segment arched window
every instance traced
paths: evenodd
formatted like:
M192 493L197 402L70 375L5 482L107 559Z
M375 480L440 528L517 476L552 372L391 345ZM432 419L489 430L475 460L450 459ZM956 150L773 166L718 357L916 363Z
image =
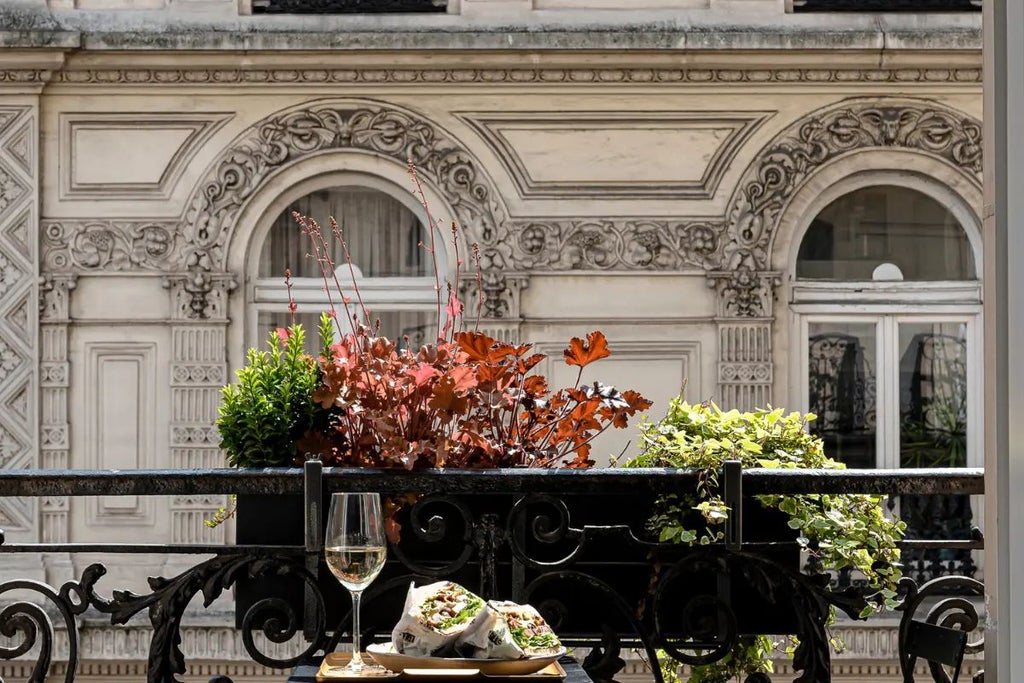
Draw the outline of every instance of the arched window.
M296 319L308 332L308 347L316 349L315 331L320 314L331 307L328 288L339 316L345 314L332 278L326 288L318 262L312 255L312 243L293 216L293 212L313 218L322 226L336 264L337 279L351 300L352 312L357 311L351 276L354 271L360 295L373 321L380 321L381 333L398 340L408 337L412 345L430 341L437 327L436 298L431 257L421 245L430 239L410 194L407 203L377 188L358 186L337 186L310 193L291 203L273 222L260 250L253 299L256 316L256 339L261 342L274 328L288 325L288 295L284 281L285 270L290 270L292 277L292 296L298 306ZM328 219L333 216L345 241L353 267L350 272L341 241L332 234ZM438 246L439 269L444 272L444 250Z
M952 196L945 203L918 189L894 185L860 187L831 201L809 221L795 258L792 307L801 339L800 375L805 407L818 416L809 429L823 438L829 455L857 468L978 466L982 460L980 434L981 368L979 343L981 302L976 250L962 219L970 215ZM973 517L967 498L953 496L929 499L902 498L900 511L916 536L967 537ZM969 563L969 553L944 559Z
M946 281L975 279L976 271L970 243L962 226L950 210L931 197L912 189L893 186L875 186L856 190L833 201L812 221L801 243L796 266L796 278L849 281L866 280Z

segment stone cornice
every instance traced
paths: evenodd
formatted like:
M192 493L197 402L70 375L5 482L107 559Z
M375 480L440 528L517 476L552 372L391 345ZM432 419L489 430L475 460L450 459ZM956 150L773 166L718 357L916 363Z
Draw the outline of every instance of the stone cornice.
M882 49L832 51L826 61L819 50L688 50L685 67L680 65L678 51L581 51L568 44L565 49L511 53L503 50L457 51L404 50L350 52L342 50L318 51L304 34L303 51L251 52L181 50L116 52L83 51L69 54L64 65L51 67L55 87L129 86L200 87L276 86L321 88L327 85L377 85L425 87L481 85L487 87L561 87L577 85L665 87L717 85L751 86L777 84L798 84L859 87L888 84L980 88L982 63L980 49L959 50L943 43L926 50ZM25 69L23 61L9 58L18 52L0 50L0 73Z
M0 88L7 89L17 89L29 92L38 92L50 81L54 73L60 69L64 62L65 54L60 50L3 50L0 59Z
M717 84L755 85L769 83L792 84L883 84L887 83L981 85L980 63L978 68L710 68L523 68L393 68L369 69L287 68L256 69L252 68L81 68L61 70L53 75L52 82L66 86L88 85L167 86L202 87L206 86L273 85L322 87L327 84L351 84L421 86L480 84L490 86L621 84L648 86L690 84L696 85ZM0 81L4 80L4 71L0 70Z
M368 50L498 50L503 52L523 50L679 50L720 52L724 50L898 50L947 49L981 51L981 16L973 13L910 15L786 15L730 13L712 10L670 11L551 11L537 10L515 15L499 13L469 17L456 14L399 15L238 16L229 2L220 11L196 12L163 10L105 11L51 11L41 6L23 6L16 10L0 8L0 47L15 48L59 47L93 50L201 50L294 51L316 49L352 52Z

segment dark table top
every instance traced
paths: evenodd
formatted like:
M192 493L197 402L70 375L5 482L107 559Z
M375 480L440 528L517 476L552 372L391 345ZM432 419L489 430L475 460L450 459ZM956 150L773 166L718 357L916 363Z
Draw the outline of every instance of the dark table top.
M316 674L321 664L322 658L301 663L296 667L289 678L287 683L317 683ZM558 661L567 674L564 683L592 683L590 678L575 659L569 656L564 656ZM467 678L452 679L453 683L466 683ZM445 683L445 679L431 679L432 683Z

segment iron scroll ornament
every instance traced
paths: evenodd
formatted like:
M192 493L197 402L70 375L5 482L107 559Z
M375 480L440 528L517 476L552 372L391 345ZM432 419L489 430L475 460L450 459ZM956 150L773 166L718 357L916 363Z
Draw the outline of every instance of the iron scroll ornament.
M321 649L327 643L326 612L324 601L311 574L295 559L258 553L242 555L222 555L203 562L173 578L149 578L150 594L138 595L129 591L113 591L111 600L96 594L95 585L108 571L102 564L92 564L83 571L81 580L66 582L58 591L40 582L19 580L0 583L0 595L16 590L33 592L45 599L62 616L69 640L69 657L64 683L73 682L80 658L80 648L75 617L83 614L90 608L109 616L112 624L122 625L147 608L153 631L147 665L147 683L179 683L177 676L186 672L185 658L180 648L182 619L188 605L198 593L202 593L204 606L208 606L245 571L250 577L274 576L296 579L313 588L316 613L313 632L307 647L295 657L275 659L260 651L254 642L253 631L257 626L272 643L286 643L302 630L302 621L288 602L271 598L256 603L245 613L242 635L244 647L254 662L273 668L289 668ZM0 648L0 659L12 659L29 652L38 642L41 647L28 683L44 683L51 667L55 630L52 621L41 607L31 602L23 601L10 604L0 611L0 634L9 638L22 637L19 644Z
M856 618L866 604L863 589L829 590L827 575L807 576L762 556L718 546L693 548L645 541L635 535L629 525L573 524L572 515L581 514L578 507L550 495L515 496L516 503L501 521L492 513L479 515L448 505L447 496L425 502L416 521L421 541L431 544L447 535L457 546L472 544L479 563L481 585L498 578L484 569L483 555L509 553L530 577L515 599L535 604L557 631L564 620L580 618L567 602L574 590L592 607L598 605L597 618L586 625L586 645L596 645L583 666L594 679L609 683L624 666L620 651L640 645L652 659L660 648L684 663L700 665L728 652L740 630L729 625L738 622L742 607L714 590L673 592L673 586L695 584L700 576L731 576L769 598L768 604L794 612L800 644L795 653L794 668L802 672L796 683L818 683L830 680L830 645L824 629L832 606ZM275 659L259 651L251 635L259 627L271 642L288 642L306 626L290 604L270 597L254 604L244 615L242 639L247 652L255 662L274 668L287 668L318 652L333 650L340 632L328 636L325 598L315 577L301 565L301 556L287 557L256 549L217 556L173 578L152 578L148 595L115 590L110 599L99 596L94 589L107 570L100 564L89 565L80 580L67 583L58 590L33 582L17 581L0 584L0 596L16 589L34 591L56 607L63 617L72 646L66 682L73 680L79 657L75 618L90 608L109 616L112 624L124 624L146 609L153 628L146 679L153 683L174 682L186 669L181 646L181 622L189 603L201 592L207 606L244 575L300 581L314 595L313 620L305 650L294 657ZM0 651L0 660L23 655L39 642L41 651L31 681L43 681L50 667L54 629L45 612L24 602L0 610L0 634L23 640ZM621 545L629 548L641 582L613 581L584 553ZM414 571L378 586L372 598L406 590L409 580L426 578ZM929 585L907 598L905 610L912 615L923 597L936 590ZM714 622L725 623L726 629L711 629L701 622L710 613ZM557 551L544 557L532 544L544 544ZM542 514L527 514L529 503L546 509ZM578 639L565 630L567 644ZM409 566L395 555L398 565ZM480 536L495 542L480 543Z

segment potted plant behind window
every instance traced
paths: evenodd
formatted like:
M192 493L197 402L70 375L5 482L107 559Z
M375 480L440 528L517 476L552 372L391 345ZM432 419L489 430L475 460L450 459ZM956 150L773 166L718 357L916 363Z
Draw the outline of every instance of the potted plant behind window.
M229 464L240 467L298 466L307 458L319 458L325 466L398 469L591 468L591 441L609 427L626 428L628 418L652 405L636 391L620 391L596 382L582 384L583 368L612 354L600 331L570 341L562 356L567 364L580 368L575 385L554 390L534 369L547 357L532 351L532 345L499 341L473 329L452 284L443 282L434 258L439 327L435 342L411 349L408 340L387 339L362 302L344 237L333 218L327 231L313 219L294 214L318 264L330 302L317 331L321 353L315 360L303 350L307 332L296 324L271 334L268 351L250 350L237 382L224 388L218 425ZM302 499L277 496L238 496L236 511L236 542L254 544L302 544ZM244 580L237 594L236 620L256 599L281 590L264 584L251 592ZM395 513L412 499L386 500L385 523L391 542L398 542L400 529ZM339 239L348 263L334 263L327 241ZM453 225L452 238L456 259L455 283L460 271L458 232ZM436 227L431 220L429 253L434 255ZM347 264L352 276L345 286L339 276ZM483 296L476 245L477 291ZM292 605L302 605L297 593L286 597ZM483 300L476 301L477 325Z
M664 419L641 424L641 455L623 464L627 467L659 467L693 469L702 471L702 484L692 493L658 497L646 526L652 538L666 544L707 545L722 542L724 525L732 512L726 505L716 478L726 460L739 460L744 468L845 470L844 465L825 456L822 440L808 432L807 423L815 418L814 414L785 413L781 408L750 411L723 410L711 402L691 404L680 397L671 402ZM859 616L866 618L875 610L895 607L897 585L901 576L898 544L907 528L904 522L886 517L883 511L884 496L853 494L800 494L792 495L760 495L744 499L744 541L797 541L798 552L755 550L789 571L799 572L804 561L817 572L851 569L862 574L873 596ZM770 673L772 659L782 654L773 638L759 634L752 626L764 625L765 615L779 610L772 600L733 581L733 597L740 610L737 615L741 636L735 648L720 662L693 668L688 683L720 683L754 672ZM679 680L680 667L667 657L661 663L667 680ZM785 613L778 624L785 628Z

